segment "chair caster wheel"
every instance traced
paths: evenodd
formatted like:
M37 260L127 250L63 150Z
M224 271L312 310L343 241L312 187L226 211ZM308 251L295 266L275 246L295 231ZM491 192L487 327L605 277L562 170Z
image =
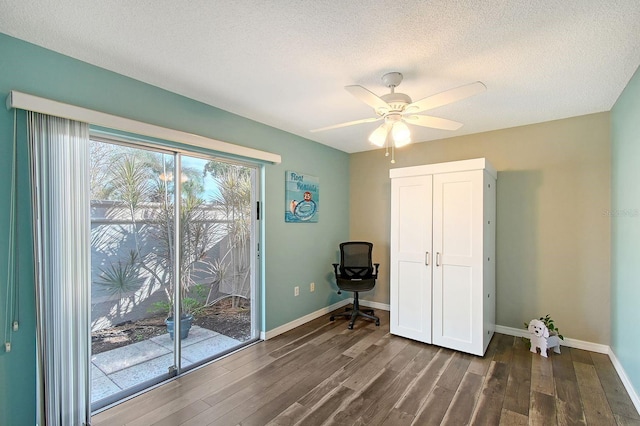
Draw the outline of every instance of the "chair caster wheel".
M378 321L376 321L375 324L376 326L380 326L380 322Z
M348 324L348 329L352 330L353 329L353 325L351 323L349 326Z
M330 321L334 321L335 319L334 315L333 317L332 315L330 318Z

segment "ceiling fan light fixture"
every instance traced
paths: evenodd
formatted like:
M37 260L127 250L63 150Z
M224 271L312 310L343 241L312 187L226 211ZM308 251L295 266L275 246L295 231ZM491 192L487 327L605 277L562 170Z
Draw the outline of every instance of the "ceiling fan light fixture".
M398 121L393 124L392 135L394 142L395 147L399 148L408 144L411 142L411 136L410 131L407 125L402 121Z
M379 147L383 147L386 141L388 133L388 128L386 122L375 129L370 135L368 139L372 144Z
M455 131L461 127L462 123L438 117L416 114L453 103L485 91L486 87L482 82L478 81L429 96L414 102L409 95L394 91L403 80L402 74L398 72L390 72L382 76L382 82L389 88L390 93L379 96L364 87L357 85L344 86L348 92L372 108L377 116L371 118L352 121L311 130L313 132L335 129L362 123L384 120L383 124L371 132L368 139L374 146L386 148L386 157L391 150L391 162L395 163L394 150L411 143L411 132L405 121L409 124L436 129Z

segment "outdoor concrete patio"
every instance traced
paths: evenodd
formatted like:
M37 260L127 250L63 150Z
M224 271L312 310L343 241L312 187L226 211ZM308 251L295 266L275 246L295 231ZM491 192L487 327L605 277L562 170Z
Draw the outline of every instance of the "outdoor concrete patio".
M91 356L91 375L92 383L91 398L93 402L148 380L167 374L169 366L173 365L173 342L167 333L147 340ZM242 343L225 335L197 326L193 326L190 331L188 337L182 341L181 360L182 367L187 367L194 363L213 356Z

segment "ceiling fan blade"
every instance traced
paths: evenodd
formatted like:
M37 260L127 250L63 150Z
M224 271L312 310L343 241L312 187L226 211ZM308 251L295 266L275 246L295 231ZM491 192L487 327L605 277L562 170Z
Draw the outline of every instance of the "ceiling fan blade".
M421 115L411 115L402 117L410 124L412 124L427 127L444 130L456 130L460 128L463 124L455 121L441 118L437 117Z
M410 113L416 113L446 105L480 93L486 90L486 86L482 82L478 81L473 83L465 85L436 94L427 97L417 101L407 106L404 111Z
M328 130L345 127L358 124L373 122L381 120L384 117L379 117L375 118L370 118L358 120L342 123L321 128L310 130L310 132L318 132Z
M350 86L346 86L345 89L354 96L373 108L377 111L380 109L389 110L391 109L388 103L381 98L362 86L356 85L352 85Z

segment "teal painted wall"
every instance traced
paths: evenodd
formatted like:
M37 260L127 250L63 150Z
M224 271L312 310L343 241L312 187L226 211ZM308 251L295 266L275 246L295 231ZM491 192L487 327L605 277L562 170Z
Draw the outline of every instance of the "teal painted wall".
M611 115L612 137L612 278L611 308L612 314L612 349L633 385L636 394L640 393L640 343L637 328L640 323L640 311L637 306L640 301L640 199L640 148L640 67L634 75L612 109Z
M16 90L80 106L279 154L283 157L281 165L267 165L264 171L263 215L264 243L264 332L339 301L331 283L331 263L337 260L337 245L349 237L349 161L348 154L126 77L70 58L19 40L0 34L0 98L3 102L10 90ZM32 271L30 208L28 189L28 164L25 147L24 113L19 111L19 191L19 212L20 310L21 328L13 337L13 351L7 354L0 348L0 425L33 425L35 421L35 310ZM321 194L320 219L318 224L284 224L284 179L286 170L293 170L319 177ZM10 157L13 129L13 112L0 107L0 195L0 270L0 312L4 312L5 282L8 247ZM300 296L293 297L294 285L300 286ZM316 282L316 292L309 293L310 282ZM4 314L0 322L4 327Z

